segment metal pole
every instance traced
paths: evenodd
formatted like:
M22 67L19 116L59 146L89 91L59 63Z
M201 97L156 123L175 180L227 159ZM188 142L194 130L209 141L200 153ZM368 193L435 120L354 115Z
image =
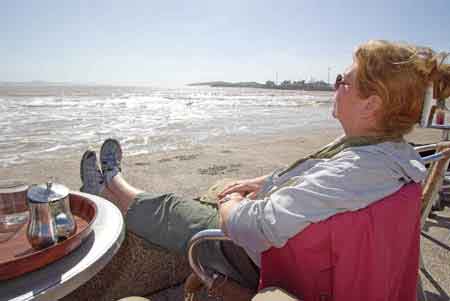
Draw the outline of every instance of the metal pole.
M330 71L331 71L333 67L332 66L328 66L327 70L328 68L328 84L330 85L331 84L330 81Z
M330 67L328 67L328 77L327 82L330 86Z

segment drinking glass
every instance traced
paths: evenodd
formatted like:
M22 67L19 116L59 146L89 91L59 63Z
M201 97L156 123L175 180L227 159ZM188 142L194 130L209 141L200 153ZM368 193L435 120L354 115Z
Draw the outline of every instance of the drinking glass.
M13 238L28 221L29 213L26 199L27 199L26 195L28 187L23 181L11 180L7 181L0 181L0 243L4 243Z

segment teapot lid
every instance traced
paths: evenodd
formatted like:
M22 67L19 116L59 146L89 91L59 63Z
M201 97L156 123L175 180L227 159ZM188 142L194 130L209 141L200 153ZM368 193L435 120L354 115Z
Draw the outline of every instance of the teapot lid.
M27 196L30 202L46 203L59 200L65 198L69 193L68 188L61 184L53 183L50 181L45 184L38 185L34 185L29 188Z

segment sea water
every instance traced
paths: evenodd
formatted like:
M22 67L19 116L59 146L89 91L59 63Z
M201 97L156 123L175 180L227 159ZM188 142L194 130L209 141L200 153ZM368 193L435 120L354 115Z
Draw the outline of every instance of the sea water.
M32 160L68 155L83 151L89 146L98 147L103 140L109 137L114 137L120 140L127 155L143 154L188 147L208 142L215 138L244 135L274 135L289 131L305 131L312 128L329 127L337 127L337 122L330 116L333 94L329 92L291 91L243 88L219 88L197 87L169 88L128 88L107 87L97 88L92 86L88 88L53 89L37 93L0 93L0 166L5 167L26 163Z

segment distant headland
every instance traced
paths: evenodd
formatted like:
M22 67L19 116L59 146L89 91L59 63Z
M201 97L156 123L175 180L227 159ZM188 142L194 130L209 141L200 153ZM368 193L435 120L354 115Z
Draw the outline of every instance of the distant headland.
M193 83L187 85L190 86L199 86L222 87L227 87L250 88L275 89L286 90L294 90L317 91L332 91L334 90L331 85L323 81L305 82L304 80L300 81L292 81L286 80L278 84L272 81L266 81L264 84L256 82L240 82L232 83L234 82L216 81L209 82Z

